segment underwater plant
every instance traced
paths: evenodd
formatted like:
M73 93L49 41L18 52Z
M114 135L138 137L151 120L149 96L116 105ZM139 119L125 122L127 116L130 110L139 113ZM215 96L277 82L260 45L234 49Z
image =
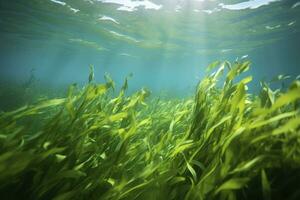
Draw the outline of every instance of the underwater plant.
M12 111L0 113L0 194L3 199L52 199L56 200L69 199L146 199L150 200L171 199L203 200L218 199L230 200L239 199L300 199L300 82L296 79L287 90L282 89L274 92L266 84L262 84L261 95L248 94L247 85L252 80L252 76L238 77L250 68L250 61L230 63L226 61L212 63L207 70L215 70L198 83L194 98L178 100L149 97L149 91L143 89L130 96L126 95L128 84L127 77L117 96L109 92L115 89L115 84L109 76L105 76L106 83L98 84L94 82L94 70L92 66L88 84L82 90L72 84L65 98L58 98L43 100L33 105L27 105ZM223 84L218 83L224 79Z

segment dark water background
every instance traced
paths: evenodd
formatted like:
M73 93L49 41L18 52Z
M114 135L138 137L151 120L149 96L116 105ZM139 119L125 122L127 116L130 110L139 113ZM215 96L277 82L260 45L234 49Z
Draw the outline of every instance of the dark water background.
M0 0L0 66L1 94L3 98L9 86L22 85L24 90L33 82L39 87L50 92L67 88L70 83L86 84L89 71L89 65L93 64L95 68L95 76L97 81L103 81L103 74L107 71L119 86L127 74L134 73L129 84L130 91L134 91L143 87L147 87L155 94L165 92L174 97L182 97L193 94L196 83L205 75L205 67L210 63L216 60L227 60L232 61L243 58L251 60L252 67L248 74L252 74L254 79L250 86L250 90L255 91L259 88L259 81L263 79L268 80L279 74L288 74L295 78L300 72L300 0L221 0L217 1L203 0L188 0L184 1L168 0L163 1L153 0L148 1L114 0Z

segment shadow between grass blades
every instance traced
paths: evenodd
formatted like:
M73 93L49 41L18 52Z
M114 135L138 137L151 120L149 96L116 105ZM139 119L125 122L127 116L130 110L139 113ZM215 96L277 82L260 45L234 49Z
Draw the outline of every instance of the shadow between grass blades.
M234 79L249 69L250 61L232 63L226 62L213 62L208 68L212 73L199 82L194 98L182 100L164 100L154 97L149 97L149 92L143 89L130 96L125 95L128 84L126 79L117 96L111 95L115 85L110 76L105 76L106 84L95 84L92 67L88 85L81 89L71 86L65 98L44 100L34 105L28 105L0 115L0 194L5 199L52 199L56 200L73 199L141 199L145 200L166 199L208 200L213 199L233 200L238 199L300 199L300 117L299 113L300 99L300 82L296 80L285 90L271 90L266 83L262 84L261 94L256 96L247 92L247 85L252 79L251 75L238 81ZM217 83L222 76L224 81L221 87Z

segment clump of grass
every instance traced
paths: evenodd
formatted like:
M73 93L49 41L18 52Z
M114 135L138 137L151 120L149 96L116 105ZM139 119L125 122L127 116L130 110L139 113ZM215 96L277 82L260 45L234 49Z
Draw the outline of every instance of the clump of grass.
M143 89L130 96L126 96L127 80L115 98L110 91L114 90L114 83L107 75L105 84L94 84L92 69L88 84L82 90L71 85L66 98L44 100L34 105L29 105L0 115L0 195L5 199L147 199L230 199L299 199L300 151L300 118L299 114L300 86L299 81L294 81L288 90L273 92L265 83L262 87L261 96L247 94L247 85L252 79L251 75L236 82L237 77L249 69L250 62L235 63L223 62L215 62L208 68L215 71L202 80L198 85L194 99L180 100L162 100L158 98L148 98L149 92ZM219 87L217 83L221 76L225 77L223 86Z

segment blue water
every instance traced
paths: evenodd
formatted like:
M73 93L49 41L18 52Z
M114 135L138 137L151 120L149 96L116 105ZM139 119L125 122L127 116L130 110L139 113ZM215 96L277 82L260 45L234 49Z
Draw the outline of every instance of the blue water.
M154 94L164 92L180 97L192 94L196 84L205 74L205 67L210 63L216 60L226 60L233 61L237 59L251 60L252 68L248 73L253 75L254 79L249 88L254 91L259 87L259 80L269 80L280 74L289 74L294 79L300 72L300 0L221 0L217 1L203 0L167 0L163 1L145 0L138 1L126 0L37 0L16 1L0 0L0 75L1 83L6 82L11 84L26 82L33 72L37 83L45 88L66 88L71 83L86 84L89 71L89 64L94 65L96 81L102 82L104 73L108 72L119 86L128 74L134 74L129 83L130 92L145 87L149 88Z

